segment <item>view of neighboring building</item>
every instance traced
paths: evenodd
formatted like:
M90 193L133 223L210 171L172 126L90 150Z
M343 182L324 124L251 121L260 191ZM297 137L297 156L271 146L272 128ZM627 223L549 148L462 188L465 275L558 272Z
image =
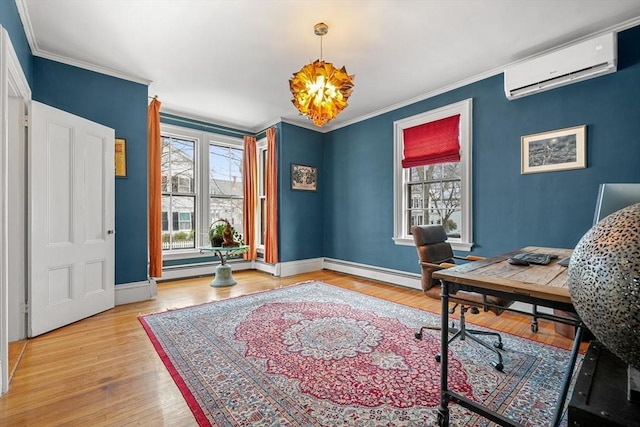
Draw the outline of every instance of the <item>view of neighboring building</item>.
M203 180L202 187L199 192L198 165L199 140L166 136L162 137L162 238L164 250L192 249L200 245L207 244L208 229L198 230L198 213L207 211L208 218L203 224L211 224L220 219L228 220L238 233L242 233L243 188L242 183L242 150L222 145L209 144L208 155L208 180ZM209 193L208 209L199 209L199 205L206 204L199 195Z

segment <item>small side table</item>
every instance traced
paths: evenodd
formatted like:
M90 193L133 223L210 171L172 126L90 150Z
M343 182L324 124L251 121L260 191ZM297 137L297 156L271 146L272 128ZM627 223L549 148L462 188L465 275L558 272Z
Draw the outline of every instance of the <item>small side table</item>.
M231 286L237 283L233 277L231 268L227 263L227 259L230 254L234 252L245 252L249 247L248 245L239 245L241 246L229 247L199 247L200 253L211 252L220 258L220 263L216 268L215 274L214 278L210 284L213 287L218 287Z

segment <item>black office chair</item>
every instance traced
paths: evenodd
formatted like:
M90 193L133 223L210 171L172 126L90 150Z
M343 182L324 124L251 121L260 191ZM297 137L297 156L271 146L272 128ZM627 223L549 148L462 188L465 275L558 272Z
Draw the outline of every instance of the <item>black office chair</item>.
M441 282L432 278L432 273L438 270L455 266L454 259L463 259L469 261L480 260L484 258L475 256L459 257L455 256L450 245L447 241L447 236L443 226L437 225L412 226L411 230L422 270L422 289L427 296L437 299L441 299ZM458 290L450 289L450 301L455 304L448 312L453 314L458 306L460 306L459 328L449 340L449 344L457 338L461 340L470 339L495 353L499 360L492 364L498 371L502 371L503 367L502 354L497 350L503 348L501 336L497 333L470 329L466 328L465 315L468 310L473 314L479 313L479 307L485 311L491 311L499 315L514 302L499 297ZM418 339L422 339L424 329L442 329L438 326L425 325L414 335ZM475 336L492 336L498 339L492 346ZM436 354L436 360L440 363L440 354Z

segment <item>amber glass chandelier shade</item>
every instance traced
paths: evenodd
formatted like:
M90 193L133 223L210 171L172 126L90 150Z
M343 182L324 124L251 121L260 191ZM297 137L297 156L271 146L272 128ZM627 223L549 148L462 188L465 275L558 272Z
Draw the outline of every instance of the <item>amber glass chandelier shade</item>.
M322 37L328 33L328 26L322 22L314 25L314 33L321 38L321 52L320 59L304 66L289 80L290 90L293 95L292 102L301 114L305 115L317 126L322 126L337 116L348 105L347 101L352 92L354 84L354 76L348 74L344 66L339 69L335 68L332 63L322 61Z
M293 95L292 102L301 114L305 115L317 126L322 126L337 116L348 104L348 99L352 92L354 84L354 76L347 73L345 67L338 69L331 64L317 59L312 63L303 66L299 72L295 73L289 82L291 91Z

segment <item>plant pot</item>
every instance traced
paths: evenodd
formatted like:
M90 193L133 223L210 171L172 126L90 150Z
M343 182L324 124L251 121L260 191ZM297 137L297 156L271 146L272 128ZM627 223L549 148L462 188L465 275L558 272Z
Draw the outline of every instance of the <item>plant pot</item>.
M221 236L213 236L215 237L211 238L211 243L212 247L221 247L223 243L223 237Z

